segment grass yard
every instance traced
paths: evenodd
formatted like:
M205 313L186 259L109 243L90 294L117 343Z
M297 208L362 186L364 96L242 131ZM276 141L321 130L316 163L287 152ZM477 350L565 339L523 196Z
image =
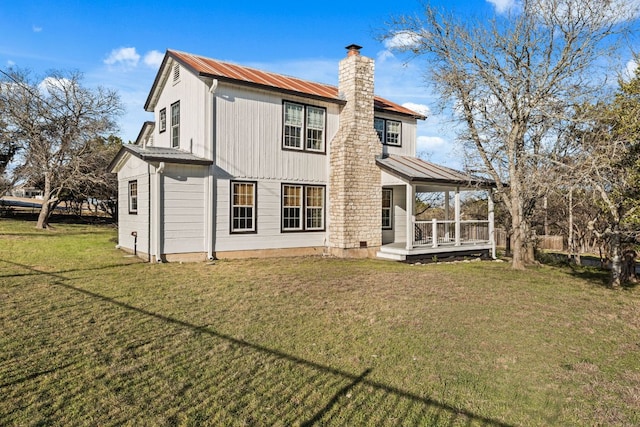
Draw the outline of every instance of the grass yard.
M540 267L521 272L511 271L507 263L485 262L413 265L383 261L310 258L220 261L214 263L149 265L115 250L113 227L60 225L53 231L36 231L31 223L0 219L0 425L224 425L237 426L292 425L493 426L640 425L640 287L612 291L603 286L607 275L594 270Z

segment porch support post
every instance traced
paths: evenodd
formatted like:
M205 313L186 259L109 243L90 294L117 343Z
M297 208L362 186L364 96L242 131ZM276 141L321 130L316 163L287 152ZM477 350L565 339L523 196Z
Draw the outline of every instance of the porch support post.
M407 182L406 189L406 250L412 250L414 242L414 224L415 218L413 214L415 196L414 195L414 188L412 184L408 183Z
M449 221L450 219L450 193L447 189L444 193L444 209L445 221ZM444 237L446 242L450 242L450 224L446 222L445 223L445 235Z
M495 237L494 214L494 207L493 190L489 188L488 193L488 220L489 242L491 245L491 255L493 259L496 259L496 241Z
M437 223L437 219L433 217L432 222L432 247L437 249L438 245L438 236Z
M461 211L460 200L460 191L459 187L456 187L455 194L455 246L460 246L461 242L460 236L461 224L461 220L460 216Z

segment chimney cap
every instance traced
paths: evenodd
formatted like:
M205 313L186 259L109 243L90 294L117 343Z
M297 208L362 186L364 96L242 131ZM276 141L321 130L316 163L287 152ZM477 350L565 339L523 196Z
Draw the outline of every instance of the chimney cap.
M348 51L348 56L357 55L359 55L359 50L363 47L356 44L352 44L346 47L346 48Z

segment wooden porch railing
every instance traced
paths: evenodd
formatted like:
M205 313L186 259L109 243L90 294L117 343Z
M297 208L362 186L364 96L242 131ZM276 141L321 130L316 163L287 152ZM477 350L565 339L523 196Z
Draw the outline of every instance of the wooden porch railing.
M434 219L430 221L414 221L414 236L413 245L417 247L422 246L428 246L435 247L447 245L452 246L456 246L474 244L489 244L491 237L489 231L489 220L476 220L460 221L459 224L451 220L438 220Z

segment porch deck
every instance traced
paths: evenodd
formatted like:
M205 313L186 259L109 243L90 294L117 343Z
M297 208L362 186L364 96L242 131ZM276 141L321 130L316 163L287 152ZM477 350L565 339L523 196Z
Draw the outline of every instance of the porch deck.
M486 250L492 257L494 248L493 244L485 241L474 242L470 241L462 242L459 246L454 243L441 243L436 247L429 245L422 245L407 249L406 242L395 242L382 245L376 255L379 258L400 261L404 261L411 258L418 258L422 257L427 258L434 256L440 257L458 255L479 253Z
M411 221L413 232L413 239L408 246L406 241L400 241L382 245L376 257L393 260L404 261L408 258L426 258L432 256L441 256L441 257L481 253L486 251L491 257L495 258L495 242L493 220L471 220L461 221L456 214L457 219L453 221L432 219L431 221Z

